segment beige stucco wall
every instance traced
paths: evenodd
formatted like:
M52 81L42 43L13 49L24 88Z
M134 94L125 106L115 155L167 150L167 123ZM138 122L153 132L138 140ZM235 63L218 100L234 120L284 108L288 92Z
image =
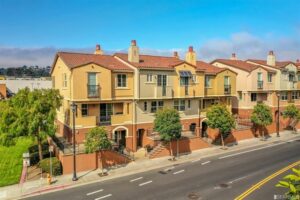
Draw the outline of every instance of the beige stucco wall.
M204 73L202 72L196 72L196 71L195 67L185 63L182 64L175 67L176 76L173 80L174 90L174 96L177 97L203 97L204 95ZM185 90L184 86L180 86L180 76L179 71L181 71L182 70L189 71L194 75L196 75L197 82L193 83L191 79L189 81L188 91L188 95L185 95Z
M125 98L133 98L134 92L134 74L132 73L117 72L113 72L112 75L113 76L112 81L112 98L116 99ZM119 74L126 74L127 78L127 87L125 88L118 88L117 85L117 75Z
M249 74L248 79L249 79L251 84L249 90L250 91L257 91L257 90L261 91L265 91L274 90L275 88L275 82L276 82L275 78L276 74L272 74L272 82L268 82L268 73L265 69L261 68L258 68L254 70ZM257 86L258 77L258 73L262 73L263 87L263 89L258 89Z
M140 70L140 79L139 77L140 82L139 83L140 87L140 91L139 91L141 99L145 99L150 98L150 99L161 98L172 98L173 90L173 80L175 76L176 75L174 71L151 70ZM157 86L157 76L158 74L167 75L167 79L166 96L162 96L162 88L161 86ZM152 74L152 82L147 82L147 74Z
M154 121L155 117L155 113L151 113L151 101L153 100L146 100L144 101L142 100L137 103L137 108L136 110L138 118L137 119L137 123L151 123ZM186 99L186 104L185 102L186 110L184 111L179 111L181 119L197 118L198 116L198 114L199 100L195 99L190 99L191 103L191 108L189 109L188 110L187 103L188 105L187 100L189 99ZM163 100L164 102L164 107L168 107L173 108L174 106L174 100ZM148 107L147 111L144 111L144 102L147 102Z

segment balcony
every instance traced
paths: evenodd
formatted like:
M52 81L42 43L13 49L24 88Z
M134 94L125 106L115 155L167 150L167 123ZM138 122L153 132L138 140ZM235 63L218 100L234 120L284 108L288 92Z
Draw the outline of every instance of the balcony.
M111 116L99 116L99 121L98 122L99 126L104 126L111 125Z
M257 81L257 88L259 89L263 89L263 81Z
M224 85L224 94L228 95L231 94L231 85Z
M100 88L99 85L87 85L87 94L88 98L99 98L100 94L99 89Z
M186 85L184 86L185 90L184 88L185 91L185 95L189 95L189 89L188 85Z

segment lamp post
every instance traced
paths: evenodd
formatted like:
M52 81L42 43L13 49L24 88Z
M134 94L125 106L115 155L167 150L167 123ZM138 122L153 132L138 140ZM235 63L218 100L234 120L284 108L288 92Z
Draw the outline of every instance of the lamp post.
M280 92L277 92L277 117L276 115L277 119L276 127L277 133L277 137L280 137L279 130L279 120L280 112L279 108L280 100Z
M72 129L73 137L73 176L72 180L75 181L79 180L78 179L76 173L76 153L75 138L76 135L75 130L75 113L77 109L77 105L73 102L72 101L71 107L73 115L73 131Z

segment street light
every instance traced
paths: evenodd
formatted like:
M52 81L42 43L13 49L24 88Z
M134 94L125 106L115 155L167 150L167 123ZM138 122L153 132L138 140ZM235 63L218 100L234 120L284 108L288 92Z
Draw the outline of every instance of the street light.
M79 180L78 179L76 173L76 154L75 139L76 134L75 133L75 114L77 109L77 105L73 102L72 101L71 107L73 115L73 131L72 129L73 137L73 176L72 180L75 181Z
M279 130L279 120L280 112L279 108L280 98L280 92L277 92L277 120L276 127L277 133L277 137L280 137Z

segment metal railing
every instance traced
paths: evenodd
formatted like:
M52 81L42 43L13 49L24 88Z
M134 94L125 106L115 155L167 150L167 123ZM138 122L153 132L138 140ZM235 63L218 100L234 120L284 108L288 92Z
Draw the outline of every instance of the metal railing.
M231 94L231 85L224 85L224 94Z
M88 98L95 98L99 97L100 94L99 89L99 85L87 85L87 94Z
M259 89L263 89L263 81L257 81L257 88Z
M99 116L99 124L100 126L107 125L111 125L111 116Z
M183 86L185 87L185 95L189 95L188 89L189 91L188 85Z

